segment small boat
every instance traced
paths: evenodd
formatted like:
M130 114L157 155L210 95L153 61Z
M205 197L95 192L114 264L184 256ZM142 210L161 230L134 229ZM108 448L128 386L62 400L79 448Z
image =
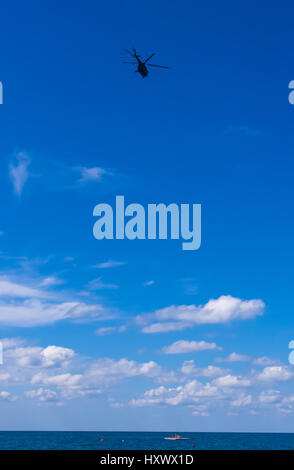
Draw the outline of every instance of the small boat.
M164 437L165 440L189 440L192 438L186 437L182 437L181 435L177 434L176 434L171 437Z

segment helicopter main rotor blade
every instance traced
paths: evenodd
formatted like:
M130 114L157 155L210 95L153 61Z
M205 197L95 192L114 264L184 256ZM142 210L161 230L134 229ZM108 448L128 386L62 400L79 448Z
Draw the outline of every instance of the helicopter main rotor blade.
M155 54L155 52L151 54L152 55L148 57L145 61L146 64Z
M148 67L151 67L149 66L154 67L166 69L169 69L169 67L165 66L150 64L148 64Z
M125 49L126 52L133 57L135 56L134 53L131 52L127 49Z

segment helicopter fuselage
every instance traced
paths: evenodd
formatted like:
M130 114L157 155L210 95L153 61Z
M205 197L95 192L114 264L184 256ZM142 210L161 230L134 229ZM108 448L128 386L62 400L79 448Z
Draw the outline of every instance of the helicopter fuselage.
M147 68L145 64L145 63L142 62L138 60L138 65L137 72L141 74L140 75L144 78L147 77L149 73Z

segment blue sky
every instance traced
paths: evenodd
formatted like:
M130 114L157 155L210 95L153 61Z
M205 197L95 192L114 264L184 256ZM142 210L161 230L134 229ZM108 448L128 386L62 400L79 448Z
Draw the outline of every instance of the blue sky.
M70 6L65 2L12 1L2 7L0 34L1 45L0 76L4 91L4 104L0 106L0 198L0 321L5 360L0 369L0 397L1 429L260 431L293 431L293 366L288 365L288 343L294 336L292 317L293 246L293 150L294 108L288 102L288 83L294 78L292 42L293 5L287 1L283 10L264 2L196 2L72 1ZM124 195L127 203L202 203L202 246L197 252L182 251L180 241L148 240L95 240L92 234L94 205L104 202L114 205L116 195ZM144 58L157 51L153 62L170 66L168 71L153 69L146 80L134 73L134 66L121 64L129 58L124 49L135 45Z

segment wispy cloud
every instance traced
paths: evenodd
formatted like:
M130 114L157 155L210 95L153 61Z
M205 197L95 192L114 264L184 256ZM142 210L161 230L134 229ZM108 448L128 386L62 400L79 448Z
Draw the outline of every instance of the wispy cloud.
M41 282L40 286L45 287L53 286L63 284L65 281L54 276L49 276L45 278L41 281Z
M10 280L7 276L0 276L0 298L43 298L49 295L41 290Z
M279 390L269 390L261 392L258 398L259 401L264 404L270 404L276 402L280 399L281 394Z
M73 262L74 261L74 257L70 256L66 256L64 259L65 262Z
M99 182L103 179L101 178L108 173L106 170L100 167L90 167L92 168L87 167L79 166L81 167L76 167L75 170L79 172L80 176L79 180L77 180L81 183L93 181L91 182Z
M68 302L69 295L64 292L60 294L48 288L56 286L55 278L49 276L43 280L38 282L38 288L35 287L36 281L30 283L29 279L24 282L23 279L18 280L12 279L6 276L0 276L0 325L20 327L29 327L52 324L58 321L67 320L79 321L93 319L106 319L110 317L110 310L99 304L93 304L72 300L72 292Z
M95 268L104 269L116 267L122 266L126 264L125 262L119 261L107 260L109 261L103 262L93 266Z
M240 394L239 397L231 402L231 406L236 407L243 407L251 405L253 400L252 397L252 395L246 395L244 392Z
M38 299L27 299L21 303L10 302L0 304L0 325L20 327L30 327L53 324L59 321L66 320L71 320L80 321L83 319L96 319L100 317L106 317L108 310L101 305L93 305L80 302L45 302Z
M12 395L11 394L10 392L6 391L1 391L0 394L0 400L7 401L15 401L16 397Z
M106 289L115 290L119 288L120 287L116 284L108 283L103 282L101 277L100 277L93 280L88 283L88 287L89 289L94 291L97 290L102 290Z
M211 350L218 349L222 349L215 344L217 343L210 343L203 341L194 341L178 340L170 345L163 348L162 351L165 354L180 354L189 353L197 351Z
M198 286L194 278L185 278L180 280L182 281L181 282L186 293L186 294L191 295L195 295L198 291Z
M229 356L225 357L219 357L215 359L215 362L245 362L249 361L250 357L246 355L239 354L234 352L232 352Z
M263 356L253 360L253 364L259 366L266 366L281 365L281 361L279 360L270 358L266 356Z
M142 328L142 332L145 333L149 334L156 333L160 333L164 332L165 333L175 331L180 331L191 326L189 323L181 322L156 322Z
M154 285L155 283L155 281L154 280L150 280L143 283L143 285L147 287L150 286Z
M15 158L15 162L12 162L9 167L9 175L14 187L14 191L17 196L21 196L23 188L29 177L28 167L31 161L30 157L24 152L19 152Z
M125 325L120 325L122 326L116 326L102 327L96 330L95 333L99 336L103 336L108 335L114 333L121 333L127 330Z

